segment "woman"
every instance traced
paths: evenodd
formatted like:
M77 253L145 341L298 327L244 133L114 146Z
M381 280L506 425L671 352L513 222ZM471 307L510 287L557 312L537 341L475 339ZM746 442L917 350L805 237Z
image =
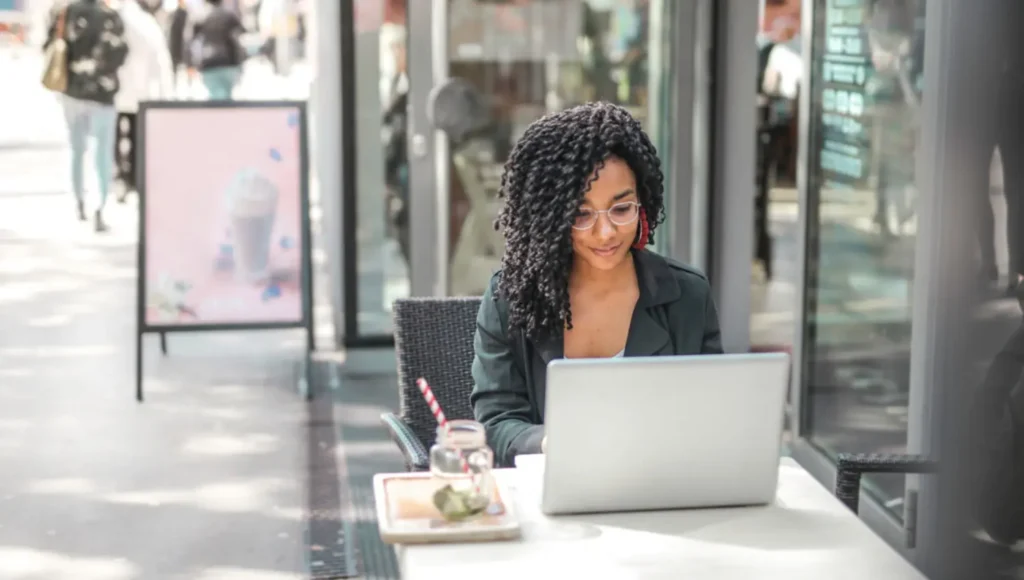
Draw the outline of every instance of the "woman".
M497 221L507 242L501 270L492 279L478 314L473 373L475 384L471 399L476 417L485 427L498 464L512 467L516 455L542 452L544 445L544 413L546 366L552 359L722 353L717 314L706 277L696 270L651 253L643 247L663 217L663 176L656 150L638 122L624 108L596 102L546 116L530 126L514 148L506 164L500 193L506 201Z
M105 232L108 228L102 215L111 184L114 165L116 111L114 101L119 89L118 73L127 58L128 48L125 38L124 24L118 13L101 0L75 0L54 11L43 50L60 37L67 43L67 85L62 98L63 111L69 134L71 153L71 175L73 192L76 198L78 218L83 222L88 220L85 201L85 154L89 139L94 141L94 152L99 198L93 217L95 232Z
M191 39L189 56L192 67L198 70L211 100L228 101L232 99L233 91L241 76L241 68L246 56L240 37L244 30L238 16L233 12L224 8L222 0L206 0L209 5L209 12L195 25Z

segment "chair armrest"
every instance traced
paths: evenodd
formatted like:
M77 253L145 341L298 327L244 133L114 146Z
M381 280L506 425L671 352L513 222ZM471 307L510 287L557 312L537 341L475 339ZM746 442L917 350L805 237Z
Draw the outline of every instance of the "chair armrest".
M387 427L390 437L398 447L404 457L407 471L426 471L429 467L429 455L423 444L404 420L392 413L383 413L380 421Z
M855 454L841 453L838 457L836 485L835 492L836 497L851 509L854 513L858 513L861 482L862 475L866 473L884 473L915 474L934 473L937 469L937 462L921 455L897 454Z

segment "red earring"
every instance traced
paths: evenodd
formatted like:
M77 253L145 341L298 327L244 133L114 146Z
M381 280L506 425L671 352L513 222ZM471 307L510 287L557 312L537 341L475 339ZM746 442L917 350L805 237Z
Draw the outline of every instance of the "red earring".
M632 247L635 249L640 250L644 249L648 243L649 233L649 225L646 216L645 210L641 207L639 210L639 224L637 240L635 242Z

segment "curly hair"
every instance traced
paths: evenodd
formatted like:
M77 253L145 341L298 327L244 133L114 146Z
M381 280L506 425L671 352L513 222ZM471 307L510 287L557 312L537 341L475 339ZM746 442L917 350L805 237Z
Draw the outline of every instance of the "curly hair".
M616 157L624 161L635 175L638 199L646 217L650 233L664 220L663 175L656 149L638 121L623 107L597 101L547 115L531 124L513 149L504 167L499 195L505 201L494 226L503 232L506 244L496 294L508 303L508 329L521 331L534 340L547 336L558 336L572 325L568 285L573 259L571 236L572 223L593 181L608 158Z

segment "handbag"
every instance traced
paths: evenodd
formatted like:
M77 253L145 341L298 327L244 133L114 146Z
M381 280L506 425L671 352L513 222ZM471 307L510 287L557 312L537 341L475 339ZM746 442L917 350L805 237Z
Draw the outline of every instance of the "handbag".
M55 36L52 42L47 46L44 56L44 71L42 83L45 88L56 92L63 93L67 92L68 81L67 44L65 38L65 28L67 7L59 13L55 29Z

